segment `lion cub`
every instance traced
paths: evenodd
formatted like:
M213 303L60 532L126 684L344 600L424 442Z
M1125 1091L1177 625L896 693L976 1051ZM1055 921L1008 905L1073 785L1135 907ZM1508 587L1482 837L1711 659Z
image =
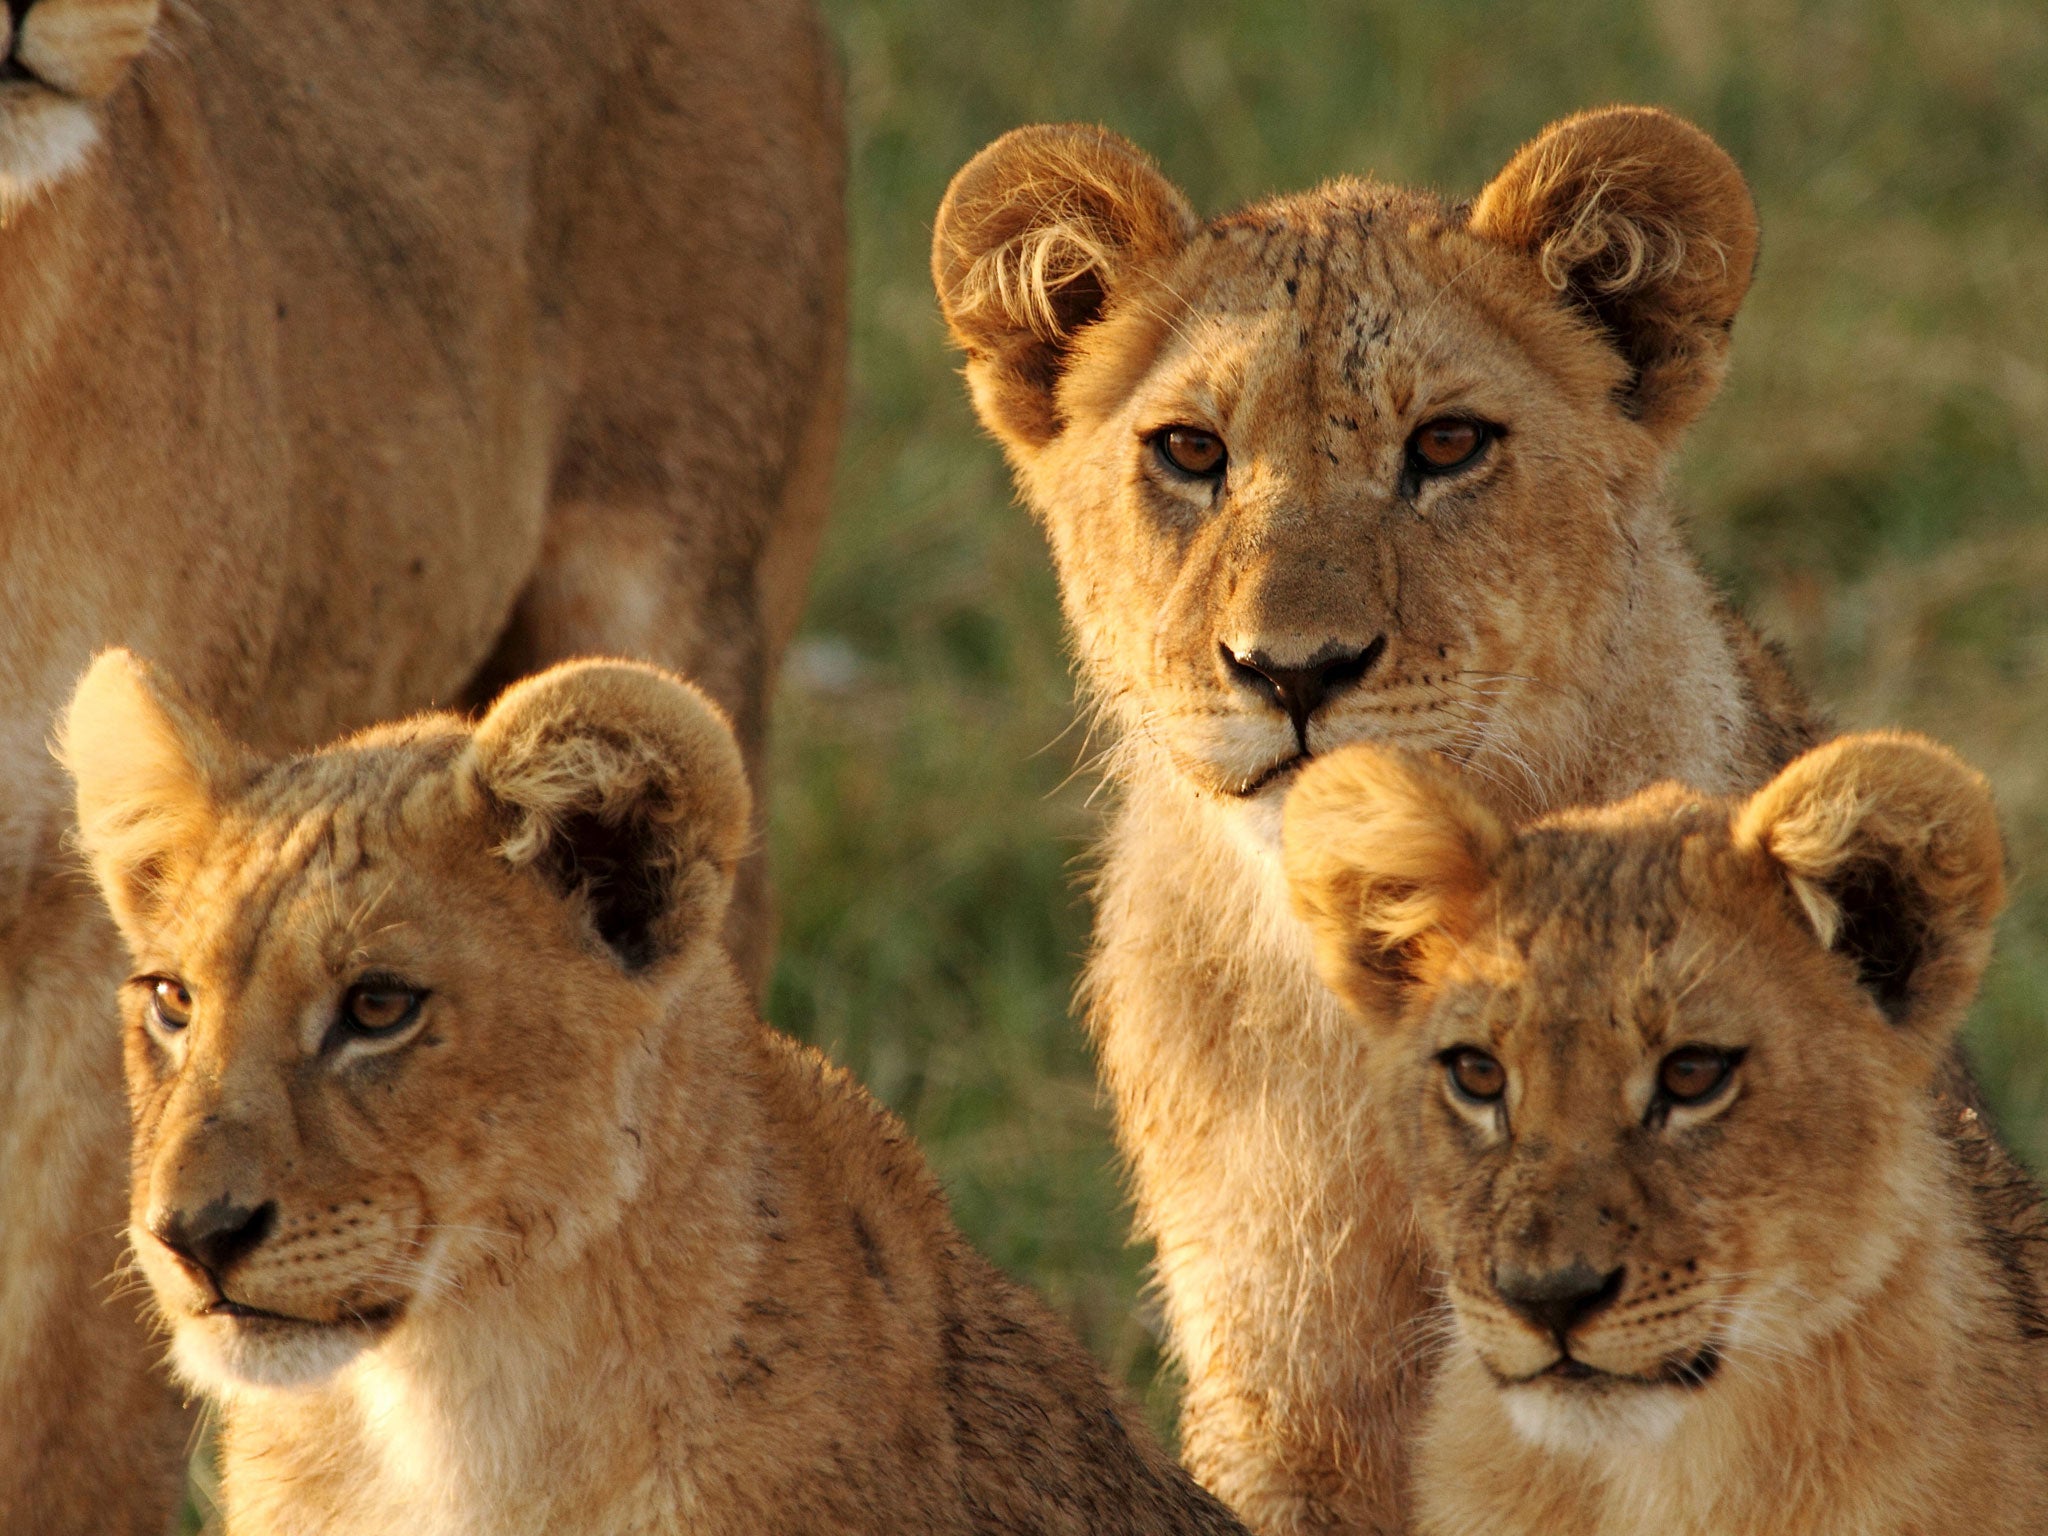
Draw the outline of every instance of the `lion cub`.
M1979 981L2002 896L2000 843L1988 786L1946 751L1915 737L1868 734L1810 751L1748 800L1707 800L1668 785L1607 809L1557 814L1512 834L1448 770L1422 758L1357 747L1309 768L1285 809L1287 875L1328 982L1373 1030L1370 1091L1403 1111L1398 1147L1448 1293L1448 1344L1414 1461L1419 1530L1432 1536L1681 1533L1702 1536L2034 1533L2048 1527L2048 1336L2039 1196L1936 1122L1975 1113L1926 1092Z
M717 936L749 822L742 760L724 721L696 691L651 668L574 662L515 686L477 723L437 714L370 731L309 755L267 762L234 745L126 652L107 653L81 681L62 733L92 870L136 958L124 1005L133 1126L131 1237L185 1379L220 1401L228 1530L265 1533L866 1532L1223 1533L1241 1530L1130 1418L1067 1329L966 1245L906 1133L844 1074L756 1021Z

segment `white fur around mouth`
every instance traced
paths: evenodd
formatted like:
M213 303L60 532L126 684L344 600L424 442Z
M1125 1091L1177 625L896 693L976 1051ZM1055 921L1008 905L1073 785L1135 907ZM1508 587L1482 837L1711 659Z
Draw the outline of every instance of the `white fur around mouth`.
M225 1394L245 1387L287 1388L316 1386L383 1339L398 1322L399 1308L331 1323L295 1320L273 1315L246 1316L221 1311L183 1321L176 1330L172 1354L180 1374L199 1388Z
M1523 1440L1547 1452L1582 1455L1599 1449L1653 1446L1667 1440L1692 1406L1692 1396L1682 1388L1655 1383L1626 1383L1617 1391L1588 1391L1541 1379L1502 1388L1503 1402L1511 1424Z
M0 217L76 171L99 139L99 124L94 108L85 103L33 82L0 83Z
M1711 1343L1700 1350L1692 1364L1668 1369L1659 1376L1624 1376L1587 1368L1583 1374L1559 1374L1556 1367L1528 1378L1501 1384L1500 1389L1509 1420L1522 1439L1548 1452L1584 1455L1598 1449L1654 1446L1668 1438L1686 1414L1696 1393L1718 1374L1722 1356Z

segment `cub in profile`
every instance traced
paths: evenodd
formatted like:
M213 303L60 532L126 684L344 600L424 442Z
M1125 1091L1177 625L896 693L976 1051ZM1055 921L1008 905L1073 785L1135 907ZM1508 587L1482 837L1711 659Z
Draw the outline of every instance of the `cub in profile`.
M1889 733L1844 738L1801 757L1751 798L1712 800L1667 784L1611 808L1556 814L1512 833L1447 769L1421 757L1356 747L1309 768L1285 808L1284 850L1294 905L1313 933L1322 974L1371 1034L1369 1086L1399 1127L1394 1144L1448 1293L1449 1343L1414 1458L1418 1529L1428 1536L1636 1536L1868 1536L1945 1531L2018 1534L2048 1528L2048 1236L2034 1189L1941 1120L1976 1113L1928 1093L1979 980L2003 894L1999 835L1987 785L1941 747Z
M62 735L91 867L137 962L123 1010L133 1125L131 1237L185 1378L222 1404L223 1495L230 1533L861 1532L1227 1533L1241 1529L1126 1415L1083 1350L1043 1306L971 1251L905 1132L840 1071L757 1022L718 935L750 820L742 758L727 725L698 692L649 667L573 662L515 686L477 723L430 714L305 755L267 761L237 746L126 652L108 652L79 684Z

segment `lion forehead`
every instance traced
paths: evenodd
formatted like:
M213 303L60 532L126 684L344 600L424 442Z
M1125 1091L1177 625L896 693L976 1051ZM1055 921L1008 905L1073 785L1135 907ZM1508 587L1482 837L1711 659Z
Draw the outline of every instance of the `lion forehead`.
M203 857L183 888L162 942L175 956L215 974L253 978L271 958L284 954L338 973L367 938L390 931L392 903L432 904L436 887L454 887L443 873L445 832L467 812L460 786L448 772L460 742L444 735L386 731L355 750L287 760L268 769L220 814Z
M1177 343L1163 354L1170 372L1244 371L1247 355L1276 386L1267 392L1265 420L1248 423L1255 430L1301 408L1300 396L1413 389L1425 370L1457 372L1468 348L1515 338L1483 300L1484 285L1469 281L1474 264L1486 259L1476 243L1406 208L1407 222L1373 199L1300 207L1286 203L1221 221L1191 245L1160 294L1147 296L1139 310L1165 310ZM1494 348L1486 348L1488 363L1501 365Z

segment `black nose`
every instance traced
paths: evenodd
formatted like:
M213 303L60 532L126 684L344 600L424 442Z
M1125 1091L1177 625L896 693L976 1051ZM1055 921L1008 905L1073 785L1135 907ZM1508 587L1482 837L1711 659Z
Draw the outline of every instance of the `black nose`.
M1384 634L1360 650L1338 642L1327 643L1299 667L1281 665L1257 649L1241 655L1224 642L1220 647L1227 673L1272 699L1289 717L1305 751L1308 721L1330 697L1360 682L1386 649Z
M1625 1269L1618 1267L1603 1275L1582 1261L1564 1269L1542 1272L1503 1270L1496 1273L1494 1286L1503 1300L1519 1314L1563 1342L1577 1325L1612 1302L1620 1293Z
M266 1202L254 1208L238 1204L223 1196L192 1212L182 1210L170 1212L151 1227L152 1234L168 1248L209 1273L217 1283L225 1277L230 1269L264 1240L273 1226L276 1213L275 1202Z

